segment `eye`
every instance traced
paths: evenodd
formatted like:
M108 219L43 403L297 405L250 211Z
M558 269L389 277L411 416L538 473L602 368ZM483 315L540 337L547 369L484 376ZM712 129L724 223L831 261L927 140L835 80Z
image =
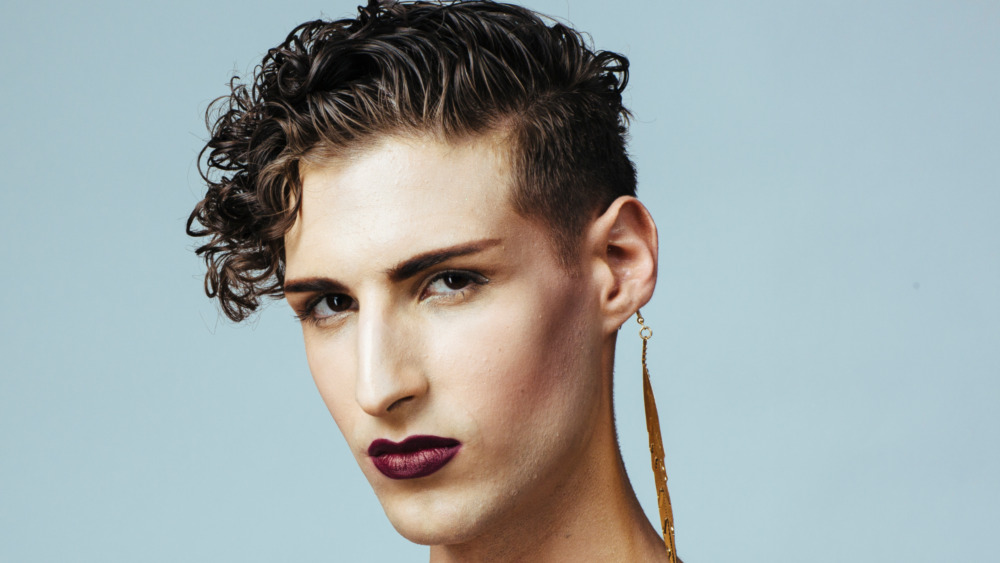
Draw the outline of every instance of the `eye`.
M469 275L458 273L446 273L440 278L440 282L449 289L454 290L460 290L466 287L473 282Z
M488 282L488 279L481 275L473 272L461 271L447 271L438 274L430 281L422 293L421 298L425 298L438 296L445 297L456 295L462 295L467 291L478 287Z
M328 294L320 297L311 308L309 312L310 316L316 319L322 319L330 317L338 313L346 311L352 308L354 302L353 298L343 294Z

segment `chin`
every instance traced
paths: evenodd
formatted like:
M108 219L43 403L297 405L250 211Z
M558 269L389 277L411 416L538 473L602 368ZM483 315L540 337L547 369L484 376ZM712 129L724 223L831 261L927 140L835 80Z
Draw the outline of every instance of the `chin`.
M404 523L390 519L393 526L400 535L411 542L416 544L429 546L442 545L447 545L464 542L466 538L461 534L456 534L454 529L450 530L443 526L428 525L428 522L408 523Z
M387 517L398 533L411 542L423 545L449 545L465 543L481 535L488 527L487 522L491 520L490 515L483 512L486 507L479 503L473 503L473 506L464 506L459 502L446 502L442 501L420 502L412 497L400 502L383 502L383 508Z

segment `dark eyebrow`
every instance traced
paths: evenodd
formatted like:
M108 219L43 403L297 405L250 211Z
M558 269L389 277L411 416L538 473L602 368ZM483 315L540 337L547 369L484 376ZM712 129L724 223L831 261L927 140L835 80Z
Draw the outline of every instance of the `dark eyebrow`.
M477 253L500 244L500 239L485 239L481 240L426 252L409 259L388 270L387 275L394 282L402 281L412 277L429 268L455 257L464 256Z
M325 278L306 278L285 283L283 286L283 293L345 293L346 291L343 285L335 281Z

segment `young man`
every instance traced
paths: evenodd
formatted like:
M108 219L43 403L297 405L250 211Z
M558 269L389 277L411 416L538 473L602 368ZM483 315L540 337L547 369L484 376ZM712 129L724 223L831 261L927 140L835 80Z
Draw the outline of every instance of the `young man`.
M618 54L591 51L578 33L559 24L550 26L526 8L488 2L385 4L373 1L352 20L304 23L264 58L249 86L235 84L213 126L203 171L209 190L190 217L188 234L211 237L198 251L207 261L206 291L234 321L247 317L265 296L284 296L301 320L308 361L318 389L394 527L409 540L431 546L431 561L669 561L663 540L646 519L624 471L616 439L612 403L612 374L617 330L653 295L657 262L656 228L647 210L635 198L635 173L625 149L627 111L621 103L628 62Z

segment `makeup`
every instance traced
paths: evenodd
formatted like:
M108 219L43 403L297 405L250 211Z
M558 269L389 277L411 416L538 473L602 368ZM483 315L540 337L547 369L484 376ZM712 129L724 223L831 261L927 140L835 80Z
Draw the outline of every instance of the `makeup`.
M431 475L446 465L459 451L462 444L455 439L421 435L409 437L398 443L383 439L374 440L367 451L377 469L391 479L411 479Z

